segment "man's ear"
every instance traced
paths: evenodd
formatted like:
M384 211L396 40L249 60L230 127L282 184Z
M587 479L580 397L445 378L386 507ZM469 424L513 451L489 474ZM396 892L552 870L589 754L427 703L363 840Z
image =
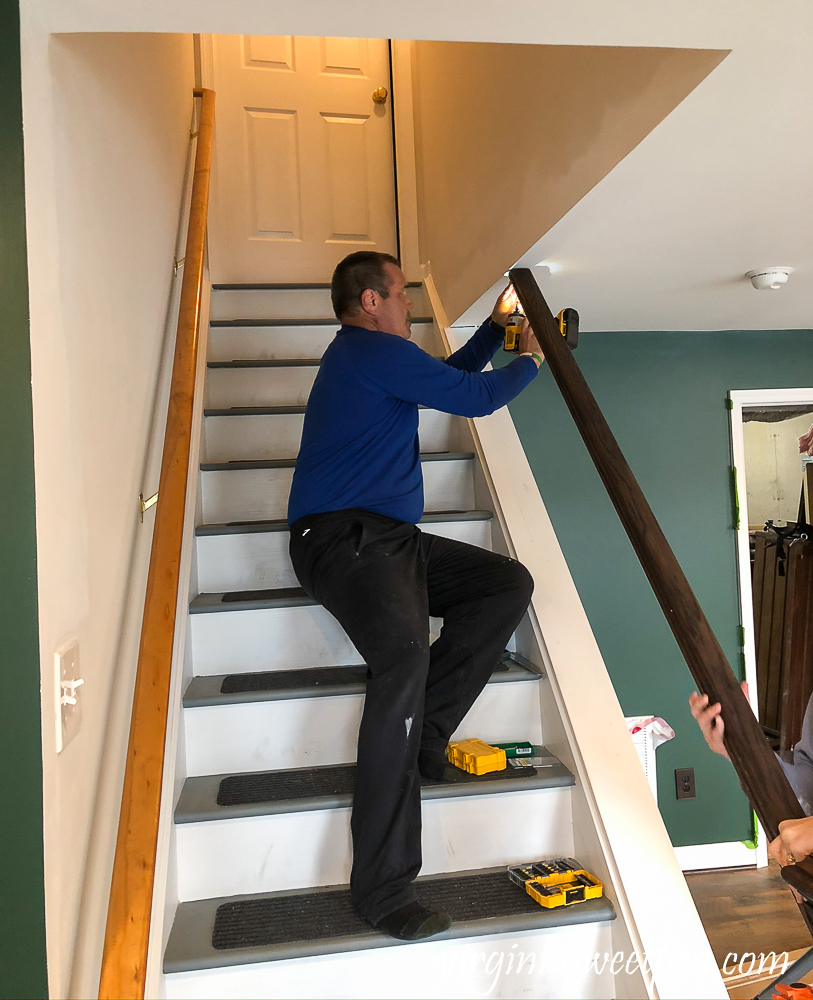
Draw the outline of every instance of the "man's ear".
M374 290L370 289L366 289L361 293L360 300L360 306L363 311L370 313L374 313L376 309L378 296Z

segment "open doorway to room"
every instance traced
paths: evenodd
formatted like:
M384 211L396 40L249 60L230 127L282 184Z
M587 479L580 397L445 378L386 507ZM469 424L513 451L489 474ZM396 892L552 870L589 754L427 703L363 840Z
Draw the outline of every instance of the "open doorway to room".
M730 393L732 447L738 522L738 554L744 655L752 702L771 745L781 753L789 753L800 738L803 714L813 689L813 631L810 627L813 576L808 568L813 558L813 534L810 530L813 471L811 428L813 424L813 388L739 391Z

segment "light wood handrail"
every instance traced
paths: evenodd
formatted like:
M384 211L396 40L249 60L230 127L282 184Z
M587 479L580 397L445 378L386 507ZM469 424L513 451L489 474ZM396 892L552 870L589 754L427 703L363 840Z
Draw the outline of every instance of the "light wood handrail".
M213 141L215 93L211 90L196 89L193 95L201 101L197 143L176 340L152 547L150 558L126 766L105 937L99 992L99 998L144 998L147 958L153 895L171 669L175 632L184 518L188 481L201 300Z

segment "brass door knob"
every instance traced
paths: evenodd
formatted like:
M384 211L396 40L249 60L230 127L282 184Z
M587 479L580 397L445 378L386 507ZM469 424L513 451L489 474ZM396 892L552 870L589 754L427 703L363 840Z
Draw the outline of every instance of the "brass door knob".
M373 92L372 97L373 102L377 104L385 104L388 96L388 92L386 88L382 87Z

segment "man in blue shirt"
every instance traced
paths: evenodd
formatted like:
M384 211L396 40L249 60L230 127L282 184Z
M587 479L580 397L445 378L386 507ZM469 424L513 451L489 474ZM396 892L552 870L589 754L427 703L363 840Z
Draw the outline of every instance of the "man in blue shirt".
M421 532L416 525L423 515L423 487L418 432L418 404L462 416L483 416L506 404L533 380L543 359L527 322L520 341L521 356L500 370L481 371L502 346L503 329L517 301L510 287L500 297L491 316L462 348L442 362L410 343L410 302L399 262L389 255L364 251L346 257L335 269L331 290L334 311L342 326L324 354L309 400L288 509L293 567L303 588L336 617L367 664L368 680L357 750L356 786L351 823L353 862L350 889L357 912L387 934L405 940L424 938L449 928L450 917L421 907L413 884L421 865L420 779L443 781L446 744L488 680L507 642L526 610L533 588L531 576L518 561L477 547ZM429 644L429 615L445 620L440 636Z

